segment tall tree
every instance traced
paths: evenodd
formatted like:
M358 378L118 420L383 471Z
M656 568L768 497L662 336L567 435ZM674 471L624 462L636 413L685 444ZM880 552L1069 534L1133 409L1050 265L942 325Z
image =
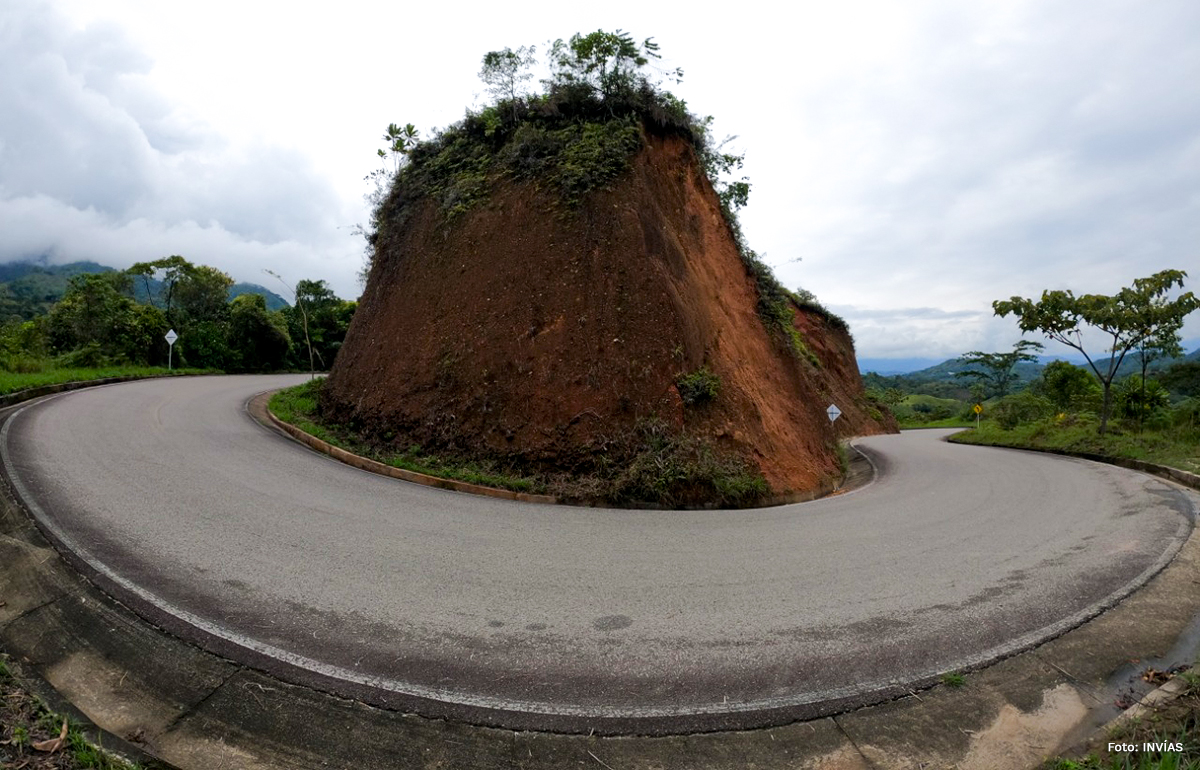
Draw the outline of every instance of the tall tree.
M549 84L552 88L578 86L591 89L604 99L630 93L649 80L641 70L653 60L661 59L658 44L648 37L640 46L628 33L618 30L614 32L598 31L585 35L575 34L566 42L559 38L552 45L549 53L552 75ZM680 68L669 74L680 79L683 74Z
M178 314L184 323L219 322L224 321L228 313L229 291L234 282L230 276L219 269L204 265L189 265L183 276L177 282L175 291Z
M1150 366L1156 360L1181 357L1183 353L1180 334L1186 312L1181 312L1175 305L1192 296L1190 305L1194 310L1197 305L1191 293L1176 299L1174 303L1168 303L1157 289L1157 285L1144 279L1136 279L1130 293L1131 303L1144 336L1137 346L1140 369L1140 404L1147 405L1147 373ZM1145 412L1144 408L1138 410L1138 427L1141 432Z
M169 323L175 324L174 309L175 291L178 284L194 266L180 255L172 255L167 257L152 261L136 263L125 271L128 275L142 278L147 296L147 302L153 306L158 307L150 280L160 280L162 285L157 297Z
M1010 353L987 353L979 351L969 352L958 358L964 365L977 368L968 369L954 373L957 378L972 378L985 385L992 395L1000 397L1007 395L1017 380L1015 368L1019 362L1033 362L1037 360L1037 355L1029 351L1041 351L1045 347L1040 343L1027 340L1017 341Z
M291 343L283 313L267 310L264 296L251 293L238 296L230 303L228 345L232 368L244 371L271 371L285 368Z
M302 318L299 308L303 305L307 318L308 333L317 362L324 369L330 368L343 341L351 319L357 306L356 303L339 299L323 280L299 280L295 287L297 303L285 312L292 338L296 343L295 360L300 361L303 335Z
M507 47L498 51L491 51L484 55L479 76L488 87L488 91L500 104L506 103L511 106L514 121L517 116L517 100L522 94L522 84L532 79L532 74L529 70L536 61L535 46L519 47L516 51Z
M60 353L85 350L93 360L86 365L98 365L106 360L146 363L165 357L166 343L161 339L166 330L165 314L157 308L136 303L131 297L132 283L129 274L114 272L78 275L72 278L67 292L61 301L55 305L49 317L49 336L53 348Z
M1100 381L1103 388L1103 400L1099 433L1105 434L1112 405L1112 385L1122 361L1131 350L1153 333L1154 329L1184 318L1199 307L1196 297L1190 292L1168 300L1173 288L1182 289L1186 273L1179 270L1164 270L1146 278L1136 279L1133 287L1124 288L1116 295L1087 294L1077 297L1069 290L1044 291L1039 301L1015 296L1006 301L993 301L994 313L1002 318L1014 314L1022 332L1040 331L1048 338L1079 351ZM1096 362L1084 347L1083 327L1090 327L1109 337L1107 362Z

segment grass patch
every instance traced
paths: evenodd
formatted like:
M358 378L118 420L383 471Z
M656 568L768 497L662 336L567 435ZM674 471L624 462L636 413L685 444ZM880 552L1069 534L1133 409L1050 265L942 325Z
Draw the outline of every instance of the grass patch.
M1005 429L993 422L984 421L978 429L957 434L949 440L959 443L1025 448L1050 449L1099 455L1107 457L1134 459L1173 467L1200 474L1200 431L1196 428L1177 428L1137 433L1115 428L1105 435L1099 435L1094 423L1089 420L1075 420L1066 414L1061 416Z
M66 718L50 710L40 699L21 688L9 670L4 656L0 655L0 767L33 770L149 770L160 765L132 765L105 752L103 748L90 742L79 727ZM59 738L65 719L68 730L65 742L56 752L38 751L33 745Z
M891 407L900 427L905 429L918 428L940 428L967 427L975 425L974 416L969 410L971 406L967 402L952 398L939 397L925 394L910 394Z
M920 406L939 407L955 410L962 408L964 402L956 399L939 397L923 394L908 394L900 404L913 408Z
M707 504L735 507L753 504L770 492L765 480L739 458L719 455L707 444L694 437L672 433L662 421L644 420L634 430L634 455L612 482L604 496L616 503L651 503L669 506Z
M945 686L953 688L960 688L965 686L966 680L962 674L954 672L942 674L941 681Z
M691 373L680 377L675 381L683 404L691 406L699 405L714 400L720 392L720 378L705 367L703 367Z
M919 420L912 417L907 417L902 419L898 417L898 424L901 429L942 428L967 428L975 426L975 420L958 416L953 416L934 420Z
M274 393L268 406L277 417L324 441L359 455L399 468L433 476L521 492L554 495L565 501L584 502L602 501L621 505L704 506L744 507L757 503L771 492L761 474L741 457L720 453L702 439L671 431L661 420L645 419L620 436L613 437L606 450L589 466L585 463L571 473L521 470L493 460L457 457L430 452L416 445L400 450L370 443L347 427L322 422L318 408L318 397L323 380L315 380Z
M34 372L14 372L0 371L0 394L7 394L32 388L63 383L89 381L114 377L146 377L164 375L182 375L216 373L216 370L198 369L176 369L169 371L164 367L120 366L93 368L57 368Z
M318 395L324 379L320 378L275 393L269 403L270 410L280 419L328 443L367 458L401 469L438 477L515 491L539 494L547 492L547 483L536 478L507 472L494 463L449 458L424 452L420 446L413 446L403 451L387 451L368 444L343 427L326 425L320 422L317 404Z

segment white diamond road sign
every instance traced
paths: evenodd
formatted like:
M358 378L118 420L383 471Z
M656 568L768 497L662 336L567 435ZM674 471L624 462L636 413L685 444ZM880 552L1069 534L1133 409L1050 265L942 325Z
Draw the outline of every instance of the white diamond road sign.
M175 331L171 328L165 336L165 338L169 345L172 346L178 338L178 336Z
M831 423L836 421L842 413L840 409L835 405L831 404L826 411L828 416Z

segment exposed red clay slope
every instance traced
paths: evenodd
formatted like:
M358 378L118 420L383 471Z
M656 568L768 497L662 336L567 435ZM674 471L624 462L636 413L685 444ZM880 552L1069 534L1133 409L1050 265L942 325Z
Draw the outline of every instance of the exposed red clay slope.
M768 332L756 311L757 293L690 145L681 139L649 137L627 173L608 190L591 193L576 211L565 213L530 183L503 183L493 190L487 202L448 224L432 202L419 204L405 227L380 238L369 281L321 400L326 414L381 440L508 459L541 469L586 467L640 420L657 416L680 430L709 440L720 450L737 452L758 466L775 493L808 492L827 487L840 473L834 447L838 437L895 430L870 417L850 339L818 313L797 309L795 325L822 364L818 368L790 350L782 334ZM674 383L679 376L704 366L719 376L722 390L713 403L685 408ZM844 412L834 431L824 411L832 401Z

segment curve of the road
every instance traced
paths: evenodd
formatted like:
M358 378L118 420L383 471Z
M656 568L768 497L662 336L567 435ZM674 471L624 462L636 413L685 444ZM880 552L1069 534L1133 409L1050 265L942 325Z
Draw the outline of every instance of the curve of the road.
M301 381L293 375L158 379L89 389L46 399L15 412L0 435L5 474L41 526L96 581L159 624L221 653L297 681L385 705L516 728L657 733L755 726L811 716L910 690L946 671L985 664L1059 634L1114 604L1166 565L1191 530L1190 499L1162 481L1120 468L1051 456L947 444L943 432L927 431L859 440L880 471L875 482L853 493L803 504L742 511L635 511L526 504L443 491L367 474L314 453L253 422L244 407L253 394Z

